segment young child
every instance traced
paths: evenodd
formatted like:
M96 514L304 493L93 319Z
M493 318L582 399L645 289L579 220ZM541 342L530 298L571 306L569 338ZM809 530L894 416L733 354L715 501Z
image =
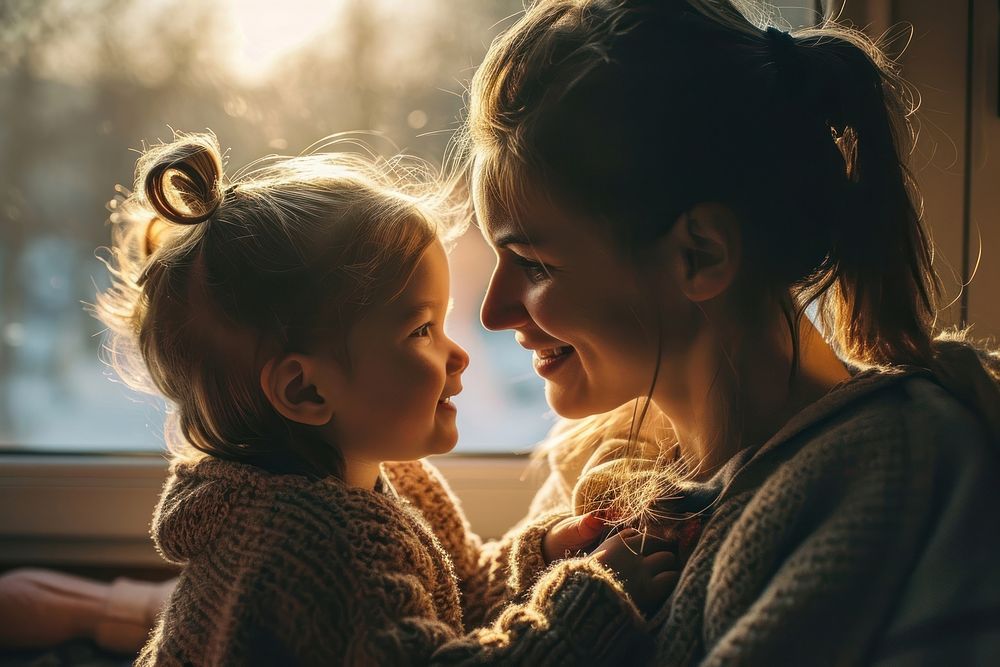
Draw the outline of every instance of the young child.
M505 542L483 549L437 472L420 458L449 451L457 442L454 404L469 357L443 331L449 300L449 272L444 246L448 229L433 197L394 182L392 166L343 153L318 154L265 163L230 183L224 178L220 151L213 135L189 135L147 151L138 162L136 191L116 211L111 287L97 298L97 315L110 327L110 360L129 385L165 396L171 405L166 441L173 455L171 473L154 516L152 534L163 557L185 569L137 664L436 664L496 662L534 664L601 663L644 648L643 617L664 601L676 578L673 554L630 530L608 538L595 552L544 574L549 561L595 541L600 529L591 518L544 517ZM492 626L464 633L487 620Z

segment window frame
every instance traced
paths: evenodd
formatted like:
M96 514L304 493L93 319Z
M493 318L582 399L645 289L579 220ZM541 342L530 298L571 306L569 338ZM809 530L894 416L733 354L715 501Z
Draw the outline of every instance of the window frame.
M152 513L167 475L168 463L163 454L149 453L121 454L18 452L0 453L0 569L24 565L79 566L169 567L156 551L148 533ZM528 455L454 454L432 458L459 499L475 531L485 538L497 538L522 518L543 478L546 466L536 466Z

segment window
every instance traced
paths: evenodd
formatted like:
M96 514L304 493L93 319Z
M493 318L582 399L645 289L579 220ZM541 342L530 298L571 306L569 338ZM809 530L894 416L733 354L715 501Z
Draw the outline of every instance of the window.
M162 449L163 407L155 400L128 390L99 359L100 325L82 309L107 279L93 251L109 241L106 206L116 184L130 186L136 153L128 149L171 136L170 128L193 131L211 127L228 150L230 171L267 153L298 153L323 136L338 132L372 129L387 138L368 137L368 143L380 153L405 152L438 162L461 110L463 87L499 24L521 9L521 0L468 3L443 0L415 3L379 0L299 0L277 3L238 0L211 4L193 0L97 0L85 3L43 0L0 5L0 106L4 120L0 138L0 447L78 451ZM478 307L493 255L473 231L455 249L455 309L447 326L473 357L460 403L461 450L521 452L540 438L548 427L541 382L531 371L526 354L508 335L485 332L478 323Z
M16 0L0 3L0 215L0 448L75 451L161 450L163 406L115 382L114 374L99 361L100 327L82 308L107 281L93 251L109 241L105 206L116 184L129 185L136 155L129 149L170 136L170 128L193 131L211 127L229 149L231 169L267 153L298 153L323 136L342 131L373 129L396 143L399 150L438 162L461 110L463 88L493 35L521 10L522 0L404 2L397 0L288 0L280 3L246 0L205 3L198 0L93 0L82 4L57 0ZM448 327L473 358L459 402L460 451L522 452L539 439L552 423L539 380L531 371L528 356L507 333L489 333L478 324L478 308L493 258L474 230L453 252L455 309ZM814 10L794 9L786 16L793 25L814 20ZM395 152L388 141L372 137L375 150Z
M287 0L277 3L254 0L88 0L7 0L0 3L0 287L0 452L71 452L77 456L0 456L0 506L17 510L0 514L0 566L25 563L162 566L148 539L149 514L166 475L163 460L155 456L90 456L98 452L162 452L163 406L122 386L99 361L100 327L81 307L107 282L93 251L108 242L105 205L117 184L129 185L136 155L129 148L170 136L170 127L192 131L211 127L229 150L231 169L267 153L296 153L330 133L368 128L383 132L404 152L439 161L462 104L461 92L492 37L520 11L523 0ZM489 250L474 231L452 252L455 307L448 327L472 357L460 402L460 453L525 451L547 431L552 419L527 355L507 333L486 333L478 323L478 308L492 262ZM540 478L523 459L450 456L439 462L477 531L486 537L498 536L522 517ZM792 26L812 23L817 12L799 7L783 14ZM376 150L394 152L388 142L372 139Z

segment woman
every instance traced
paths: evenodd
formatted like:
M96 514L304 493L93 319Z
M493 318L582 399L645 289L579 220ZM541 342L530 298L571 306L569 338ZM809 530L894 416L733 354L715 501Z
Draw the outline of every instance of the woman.
M1000 522L994 512L1000 487L998 357L933 335L938 282L903 156L908 155L907 97L891 63L863 35L830 25L789 34L755 24L729 0L551 0L539 3L492 45L473 81L466 138L477 218L498 259L481 315L488 329L512 329L519 343L532 351L552 408L573 420L549 447L555 472L534 507L574 506L577 513L596 509L674 540L687 561L675 593L656 621L658 664L854 664L879 660L971 662L1000 651L996 620L1000 607ZM672 427L673 437L656 437L661 421ZM616 428L628 441L607 440Z

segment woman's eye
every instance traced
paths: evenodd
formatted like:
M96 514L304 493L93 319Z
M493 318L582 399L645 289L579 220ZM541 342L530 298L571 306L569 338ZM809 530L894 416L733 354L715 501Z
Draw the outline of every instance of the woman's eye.
M535 283L540 282L550 277L550 271L544 264L524 257L519 255L515 255L514 262L523 269L525 274L531 282Z
M433 324L429 322L422 325L416 329L412 333L411 331L410 337L420 338L429 336L429 332L431 325Z

